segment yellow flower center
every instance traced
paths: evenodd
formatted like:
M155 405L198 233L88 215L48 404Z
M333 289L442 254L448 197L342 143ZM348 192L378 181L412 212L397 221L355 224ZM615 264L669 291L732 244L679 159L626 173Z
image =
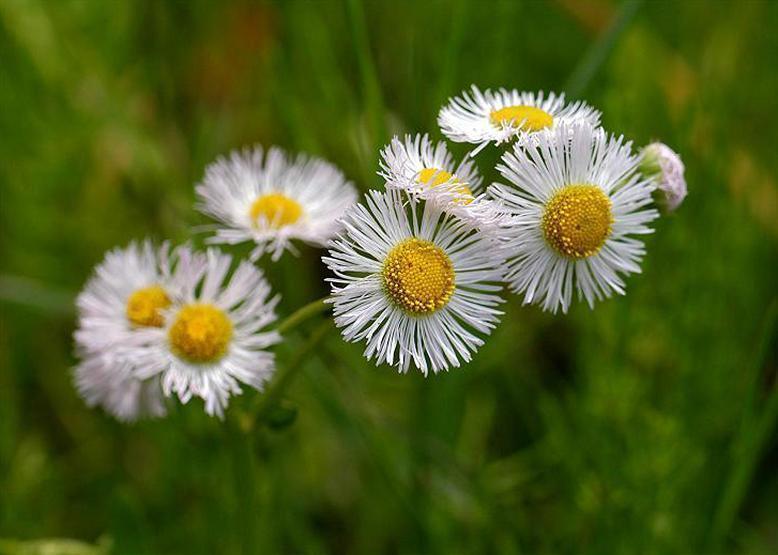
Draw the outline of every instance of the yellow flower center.
M126 316L129 321L136 326L151 327L160 327L164 324L161 310L166 308L172 303L164 289L159 284L134 291L129 297L126 304Z
M169 339L173 352L180 357L194 363L203 363L215 361L223 356L226 352L233 333L233 327L231 321L222 310L210 304L191 304L183 307L178 313L174 322L169 331Z
M452 263L444 251L431 242L415 238L408 238L392 248L385 259L381 274L385 290L394 302L406 312L416 315L428 314L444 307L450 300L455 288L455 275Z
M417 180L421 184L426 185L431 189L441 185L448 184L450 188L457 196L455 203L467 205L473 201L474 197L468 185L449 172L435 168L424 168L419 173Z
M499 126L508 125L519 128L523 130L533 132L542 130L551 126L553 122L553 118L550 114L539 108L531 106L518 105L514 106L510 106L495 110L490 113L490 120L494 126Z
M581 259L597 253L610 235L613 222L610 199L599 187L589 184L574 184L565 187L554 194L546 204L541 223L541 227L546 241L559 253L570 258Z
M298 221L302 214L302 207L298 202L284 195L277 193L271 193L258 197L252 204L249 213L250 217L253 222L258 222L261 220L272 228L276 229L293 224Z

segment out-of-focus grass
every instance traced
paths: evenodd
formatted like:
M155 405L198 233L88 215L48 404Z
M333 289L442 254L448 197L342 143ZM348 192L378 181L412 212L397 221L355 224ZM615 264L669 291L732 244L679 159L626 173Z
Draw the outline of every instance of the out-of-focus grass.
M249 536L261 553L775 553L778 549L775 311L778 225L775 145L778 141L778 69L769 56L778 49L778 7L769 2L644 2L600 55L595 48L629 6L611 2L408 2L57 2L0 0L0 307L0 539L0 553L33 553L44 544L17 541L65 536L112 547L112 553L230 553L242 550ZM230 427L205 417L197 404L174 409L170 419L127 427L83 406L70 384L72 314L69 301L107 248L144 236L182 241L204 220L193 211L193 186L210 160L229 149L255 142L311 152L335 161L363 189L378 186L376 148L395 132L435 131L435 116L442 101L471 83L557 91L567 83L604 112L603 125L642 144L659 137L684 155L691 194L677 215L658 222L641 275L630 278L628 296L553 318L510 297L504 322L471 365L436 377L404 376L364 363L359 349L331 333L288 393L299 417L287 428L256 430L251 454L234 447ZM316 249L267 267L285 314L326 292ZM310 321L278 349L283 365L318 324ZM496 153L487 151L478 160L490 180ZM250 506L235 494L251 486Z

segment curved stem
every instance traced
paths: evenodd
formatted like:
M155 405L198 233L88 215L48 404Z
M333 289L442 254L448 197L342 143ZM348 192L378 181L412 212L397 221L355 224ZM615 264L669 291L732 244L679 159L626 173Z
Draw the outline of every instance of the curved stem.
M232 421L228 425L229 435L229 447L231 451L232 475L237 503L237 509L234 516L234 523L236 538L241 554L249 555L258 551L258 539L257 528L255 524L258 520L258 507L254 445L254 437L241 428L240 422Z
M332 322L328 319L320 324L309 336L307 342L297 351L292 359L284 366L277 368L273 380L266 388L264 394L260 397L243 425L245 429L250 429L256 421L264 419L277 404L298 373L310 351L320 342L332 326ZM280 334L288 332L306 320L330 309L331 305L327 302L328 296L304 305L290 315L279 324L276 329Z
M326 311L332 306L326 302L329 297L323 297L301 307L286 318L277 326L276 331L282 334L292 329L302 322L313 316Z
M310 335L307 342L297 351L293 359L285 366L277 370L272 382L259 399L253 411L255 421L264 419L278 403L301 369L305 360L332 327L332 322L328 320L321 323Z
M710 539L710 548L712 552L720 552L722 546L730 532L757 470L760 460L778 422L778 386L767 386L766 399L760 412L758 405L760 393L767 382L763 372L775 334L775 330L778 319L778 300L773 299L767 310L753 357L746 371L751 375L751 382L739 430L734 438L731 456L732 463L723 492L713 517Z

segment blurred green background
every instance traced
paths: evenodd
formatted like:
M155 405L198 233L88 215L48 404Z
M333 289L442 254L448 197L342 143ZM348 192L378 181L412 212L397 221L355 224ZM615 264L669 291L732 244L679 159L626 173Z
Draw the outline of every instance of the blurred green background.
M778 552L778 471L776 349L778 85L778 2L450 1L193 2L0 0L0 553L211 554L215 553L526 554L773 554ZM690 195L677 214L658 222L641 275L630 277L628 295L555 318L510 296L504 321L471 365L429 378L371 366L361 358L362 345L346 345L333 329L303 368L283 405L297 419L252 430L248 445L230 425L206 417L199 402L173 409L169 419L124 426L83 404L71 386L73 298L106 249L146 236L184 241L205 219L193 211L193 186L213 158L248 143L274 144L323 156L339 165L363 190L377 186L377 149L394 133L426 131L440 137L434 121L441 103L470 84L565 91L602 109L604 126L641 144L660 138L684 156ZM326 293L318 250L307 248L267 268L285 314ZM309 320L277 350L283 366L319 322ZM490 181L497 152L489 148L478 162ZM251 393L236 401L234 411L256 398ZM51 541L70 537L99 547Z

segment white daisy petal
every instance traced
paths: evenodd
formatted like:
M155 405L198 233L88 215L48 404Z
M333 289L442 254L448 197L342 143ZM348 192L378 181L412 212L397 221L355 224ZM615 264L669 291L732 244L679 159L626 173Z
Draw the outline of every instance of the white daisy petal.
M218 229L209 242L231 244L254 240L257 246L251 255L255 259L269 252L276 261L286 249L295 252L291 240L298 239L316 246L324 246L339 230L337 220L357 199L357 190L334 165L320 159L299 155L293 159L279 148L273 147L266 153L258 147L232 152L228 158L219 158L206 169L204 180L195 188L199 199L198 209L222 223L226 227Z
M373 191L367 196L365 204L356 205L344 217L344 232L330 244L330 252L322 259L336 277L330 279L335 321L347 341L366 341L365 356L379 364L386 362L405 373L412 364L424 374L456 367L469 360L498 321L501 313L497 308L503 300L495 294L504 275L504 257L495 240L456 216L448 214L432 203L410 199L401 191L391 189L384 193Z
M144 417L163 417L166 411L159 378L155 376L146 380L140 380L133 376L129 365L110 359L104 359L98 355L87 355L74 369L73 378L78 392L89 406L100 406L119 420L126 422L131 422Z
M449 213L453 214L488 233L496 233L504 222L504 216L499 203L487 198L482 189L483 178L479 174L474 162L467 159L456 165L444 142L433 143L428 135L418 134L414 136L406 135L404 141L395 136L390 143L382 150L379 173L386 181L386 188L404 191L415 200L423 200L432 204Z
M77 388L88 404L101 406L121 420L133 420L142 416L159 416L165 413L162 395L176 394L183 403L194 397L203 397L208 414L222 416L231 395L240 393L242 383L260 390L274 370L274 356L265 349L281 340L277 333L261 331L275 320L274 308L279 298L270 299L270 287L260 271L244 260L230 276L232 258L211 248L204 254L181 246L171 253L167 243L157 250L146 242L109 252L78 299L79 326L75 334L77 351L82 361L73 372Z
M566 104L564 95L525 92L501 88L496 91L487 90L483 93L473 84L470 91L464 91L460 96L452 98L439 112L438 123L444 135L454 142L464 142L478 145L477 152L489 143L500 144L516 138L522 143L535 136L547 133L556 129L560 126L578 123L586 123L594 127L599 126L600 112L581 101Z
M183 287L171 306L164 311L165 327L148 331L149 338L144 347L136 350L132 358L138 378L148 378L159 374L164 395L176 394L184 404L194 397L203 398L207 414L222 417L230 397L241 393L241 383L260 390L274 372L274 355L264 349L281 341L276 331L261 331L277 319L274 310L279 298L271 297L271 290L261 271L245 260L228 278L232 257L210 248L202 259L203 268L192 265L189 269L197 279L182 279Z
M511 185L494 184L489 189L489 194L502 201L512 217L512 225L505 228L506 248L508 252L508 271L506 279L514 292L523 294L525 303L538 303L546 310L566 312L570 306L574 285L580 297L590 305L615 293L624 294L625 285L621 275L639 272L644 249L643 243L630 236L653 232L648 224L659 215L655 209L649 208L654 184L637 173L639 158L631 153L631 144L585 124L560 125L555 131L537 135L531 144L517 145L503 156L498 169Z
M164 326L164 310L182 293L176 277L189 264L202 263L201 257L193 256L188 249L182 247L172 252L167 242L157 249L148 241L108 252L77 300L79 323L74 335L77 351L82 360L74 371L74 379L79 392L89 405L100 405L107 411L122 420L129 421L145 416L162 416L165 412L158 378L142 379L136 375L132 355L147 344L154 331Z

